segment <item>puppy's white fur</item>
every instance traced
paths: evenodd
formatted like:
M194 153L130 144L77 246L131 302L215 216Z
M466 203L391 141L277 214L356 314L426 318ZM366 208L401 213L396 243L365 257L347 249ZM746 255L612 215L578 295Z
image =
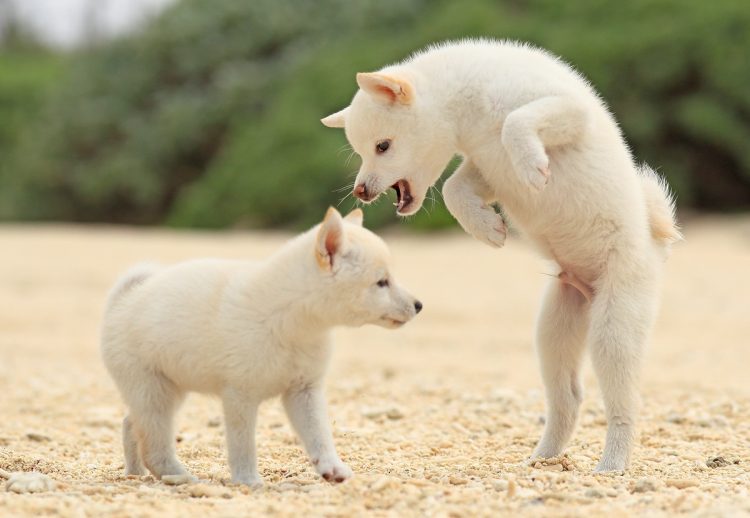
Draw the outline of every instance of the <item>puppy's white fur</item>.
M553 262L559 275L547 287L538 321L536 341L547 395L548 410L545 431L533 455L546 458L560 454L573 432L581 400L580 369L584 348L589 347L604 398L609 429L598 471L623 470L629 463L636 419L637 381L642 350L657 309L657 287L669 243L681 237L675 225L673 202L665 183L648 166L636 166L615 120L588 82L563 61L543 50L508 41L466 41L435 46L380 71L356 76L360 87L350 106L322 120L329 127L344 127L353 149L363 158L354 193L370 201L391 186L409 184L412 202L399 206L399 214L410 215L420 208L426 193L455 153L464 157L461 166L443 185L445 204L466 231L491 246L503 246L506 234L505 220L490 205L496 201L546 258ZM386 151L375 146L386 139L390 145Z
M198 260L162 268L150 265L136 267L119 279L110 296L103 324L101 348L104 361L130 411L122 426L127 474L142 474L144 464L156 477L189 475L175 455L173 417L188 390L220 395L224 409L229 462L234 482L255 485L262 483L257 468L254 434L257 407L263 400L281 394L287 414L317 470L327 480L341 482L353 474L336 453L326 411L322 382L331 351L330 328L339 325L357 326L369 323L396 328L412 318L422 305L395 283L388 270L389 253L383 241L363 227L360 209L343 218L330 208L323 223L293 240L265 262Z

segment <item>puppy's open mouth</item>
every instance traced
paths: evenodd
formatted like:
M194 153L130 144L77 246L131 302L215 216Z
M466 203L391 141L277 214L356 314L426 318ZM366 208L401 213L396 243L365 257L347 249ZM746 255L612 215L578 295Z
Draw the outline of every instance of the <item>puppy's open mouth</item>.
M397 209L397 213L402 214L409 208L413 201L409 181L402 179L391 186L396 192L398 202L394 203Z

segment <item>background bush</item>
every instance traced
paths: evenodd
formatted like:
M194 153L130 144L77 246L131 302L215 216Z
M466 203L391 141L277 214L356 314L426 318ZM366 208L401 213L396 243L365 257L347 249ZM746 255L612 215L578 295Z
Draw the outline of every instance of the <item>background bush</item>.
M18 175L11 175L9 158L13 155L25 129L30 126L30 121L37 116L46 93L51 89L63 71L63 59L48 52L24 45L20 47L14 47L13 52L0 53L0 193L19 182Z
M745 0L696 0L560 2L556 0L463 1L395 0L362 1L328 0L255 0L251 2L182 0L135 36L75 55L60 81L55 74L51 93L35 117L25 117L26 123L3 145L9 153L0 172L0 217L7 219L52 219L209 227L303 227L319 219L327 205L340 203L359 163L356 158L349 163L343 132L324 128L318 119L348 103L356 88L353 74L399 60L432 41L472 36L523 39L550 49L584 72L611 105L637 157L660 169L674 187L682 206L724 211L750 208L750 154L743 149L750 140L750 76L747 53L750 48L750 11ZM415 228L441 227L452 223L439 198L409 222ZM368 212L368 223L377 226L395 221L391 204L384 201ZM5 110L3 97L5 74L0 74L0 110ZM349 198L340 205L346 210L353 205Z

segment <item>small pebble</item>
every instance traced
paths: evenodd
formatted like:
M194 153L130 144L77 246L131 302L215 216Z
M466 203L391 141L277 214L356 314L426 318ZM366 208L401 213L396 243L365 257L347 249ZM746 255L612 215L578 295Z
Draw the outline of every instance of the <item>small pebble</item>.
M372 491L378 492L382 490L391 485L391 481L389 477L385 476L381 476L374 481L370 487Z
M601 498L605 497L605 493L599 488L594 487L590 488L588 488L583 495L589 498Z
M717 416L704 416L697 420L696 423L699 426L706 428L727 427L729 423L725 417L719 415Z
M161 481L165 484L170 485L182 485L196 482L196 478L191 475L187 474L182 474L180 475L165 475L161 477Z
M198 484L194 484L188 487L188 492L191 496L196 498L209 497L216 497L231 498L231 492L220 486L216 486L200 483Z
M727 466L731 464L731 463L721 456L717 456L709 458L706 462L706 466L710 468L718 468Z
M6 484L6 490L12 492L20 494L27 493L34 493L52 491L56 488L55 482L46 475L38 472L19 472L11 474Z
M293 491L299 489L299 485L289 482L285 482L280 484L275 488L279 491Z
M491 484L492 488L498 491L507 491L507 490L509 486L509 482L505 480L497 479L492 481L491 480Z
M396 420L405 417L405 413L399 408L394 406L393 407L373 408L364 408L360 411L364 417L371 419L376 419L384 416L389 419Z
M405 416L404 412L400 409L396 407L394 407L389 409L386 413L386 417L393 420L401 419Z
M155 488L151 486L145 485L139 485L137 489L138 492L144 494L151 494L149 495L158 494L162 492L160 491Z
M26 438L32 441L39 442L46 442L51 440L51 438L50 437L39 433L34 432L30 432L26 434Z
M646 478L642 478L637 480L634 485L632 491L634 493L643 493L657 490L656 489L656 483L652 479Z
M676 424L683 424L687 422L687 418L684 416L680 414L676 413L671 413L666 416L666 421Z
M679 512L687 497L685 493L681 493L672 503L670 507L671 507L674 512Z
M517 489L517 485L514 479L510 479L509 481L508 479L507 492L507 498L512 498L516 495Z
M567 471L574 471L575 466L572 460L566 456L533 461L532 465L535 469L539 469L547 471L554 471L558 472Z
M699 481L695 479L669 479L665 482L668 487L673 487L679 489L683 489L691 487L695 487L699 485Z

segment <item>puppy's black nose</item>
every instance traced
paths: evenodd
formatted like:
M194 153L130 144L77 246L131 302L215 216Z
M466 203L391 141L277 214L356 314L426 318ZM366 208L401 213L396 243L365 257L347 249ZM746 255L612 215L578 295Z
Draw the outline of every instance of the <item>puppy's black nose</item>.
M415 301L414 305L416 312L417 313L418 313L422 310L423 306L421 302L419 301Z

